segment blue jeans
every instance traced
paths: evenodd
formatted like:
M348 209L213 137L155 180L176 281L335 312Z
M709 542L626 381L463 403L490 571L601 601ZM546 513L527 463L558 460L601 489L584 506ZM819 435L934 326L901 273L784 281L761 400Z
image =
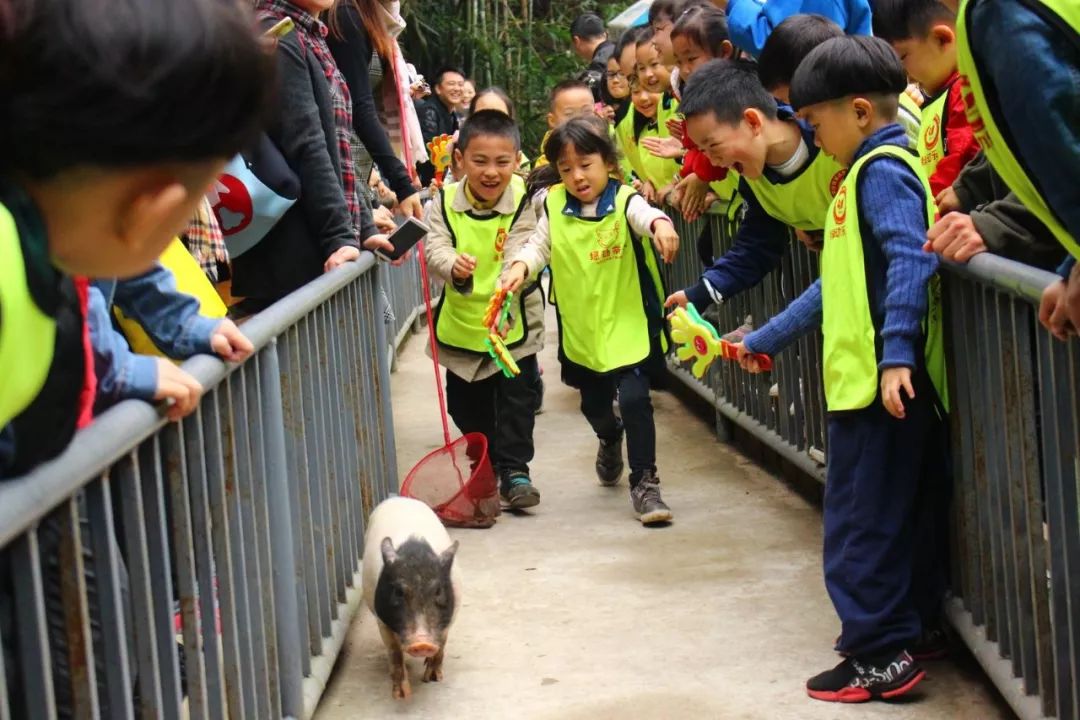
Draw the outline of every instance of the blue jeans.
M971 10L969 28L971 49L991 104L998 105L991 110L1010 146L1051 210L1074 238L1080 238L1080 123L1080 52L1075 38L1041 18L1020 0L982 0Z

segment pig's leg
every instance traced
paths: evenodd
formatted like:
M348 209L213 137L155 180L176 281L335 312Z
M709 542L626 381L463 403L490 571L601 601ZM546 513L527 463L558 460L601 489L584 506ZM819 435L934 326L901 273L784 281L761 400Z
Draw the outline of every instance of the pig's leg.
M425 659L425 671L423 677L423 682L440 682L443 678L442 665L444 657L445 647L445 643L433 657Z
M388 651L392 684L392 696L396 699L408 699L411 695L411 689L403 652L398 637L388 628L379 622L381 635Z

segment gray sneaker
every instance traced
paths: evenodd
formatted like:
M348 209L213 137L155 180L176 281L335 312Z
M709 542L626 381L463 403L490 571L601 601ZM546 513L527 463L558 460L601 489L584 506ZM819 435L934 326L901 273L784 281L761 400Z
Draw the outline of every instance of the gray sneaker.
M504 481L500 494L504 502L513 510L522 509L536 506L540 501L539 491L533 486L528 476L518 475Z
M651 525L672 522L673 514L670 509L663 501L660 494L660 482L654 472L645 474L639 483L631 489L631 498L635 512L643 525Z
M624 470L623 451L623 437L621 434L619 439L612 441L600 440L595 464L595 468L600 484L606 487L611 487L617 484Z

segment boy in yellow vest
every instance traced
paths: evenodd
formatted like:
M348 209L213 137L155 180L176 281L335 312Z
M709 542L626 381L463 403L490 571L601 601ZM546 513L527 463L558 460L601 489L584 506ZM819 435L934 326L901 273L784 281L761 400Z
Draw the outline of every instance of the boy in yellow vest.
M543 303L537 282L513 296L514 323L505 341L522 372L518 377L506 378L489 354L484 343L489 333L483 322L489 300L496 290L512 229L515 238L528 238L536 221L532 205L526 201L524 182L516 174L520 145L519 129L509 116L497 110L483 110L472 114L460 129L454 156L465 174L463 181L446 185L429 205L426 220L430 230L426 243L426 258L432 273L445 283L434 321L440 361L447 370L446 389L449 413L462 433L481 432L488 438L490 456L499 478L502 498L513 510L536 506L541 498L528 473L534 452L533 437L539 372L536 355L543 343Z
M684 87L680 111L686 118L686 132L714 165L734 170L741 177L739 191L746 208L732 247L703 273L700 283L671 294L664 305L669 307L693 302L698 309L722 302L756 285L770 272L777 268L791 238L786 226L809 232L821 232L830 204L844 176L844 168L814 144L813 130L760 84L755 65L733 60L713 60L697 69Z
M873 0L873 26L875 35L889 42L899 55L907 73L919 85L927 97L923 104L918 147L921 160L935 198L952 185L965 165L975 157L979 148L966 116L957 67L955 13L937 0Z
M824 332L823 370L828 417L829 459L824 504L824 569L826 586L843 626L835 649L846 659L807 681L807 694L816 699L841 703L894 698L909 692L926 675L909 652L921 635L920 615L912 585L918 489L927 479L940 480L946 471L940 402L935 402L944 379L939 330L940 314L935 281L937 257L922 251L925 234L935 214L934 200L918 159L897 119L898 96L907 83L902 64L887 43L877 38L844 36L826 41L807 56L792 79L791 100L813 127L823 150L849 169L826 218L820 280L763 327L748 335L739 348L741 365L752 373L761 370L752 353L773 355L819 324Z
M543 152L551 132L555 127L569 119L577 116L591 114L596 111L596 104L590 87L586 82L576 79L570 79L559 82L549 93L549 111L546 117L548 129L541 142L541 149L534 164L534 169L549 164Z

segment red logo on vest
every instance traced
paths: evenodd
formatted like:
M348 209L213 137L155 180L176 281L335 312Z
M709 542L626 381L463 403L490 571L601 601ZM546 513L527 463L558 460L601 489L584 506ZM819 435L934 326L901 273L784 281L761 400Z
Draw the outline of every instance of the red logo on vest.
M847 187L843 186L835 197L833 205L833 219L836 225L842 225L846 219L846 209Z
M941 118L939 116L934 118L932 123L927 127L924 133L924 144L927 149L933 149L936 145L940 136L940 124Z
M830 182L830 196L836 196L839 189L845 178L847 173L847 169L840 169L832 178Z
M252 200L244 184L234 176L227 174L221 174L211 195L212 209L219 222L224 235L229 236L244 230L252 221L254 213Z
M499 228L495 240L495 252L502 254L508 234L506 228Z

